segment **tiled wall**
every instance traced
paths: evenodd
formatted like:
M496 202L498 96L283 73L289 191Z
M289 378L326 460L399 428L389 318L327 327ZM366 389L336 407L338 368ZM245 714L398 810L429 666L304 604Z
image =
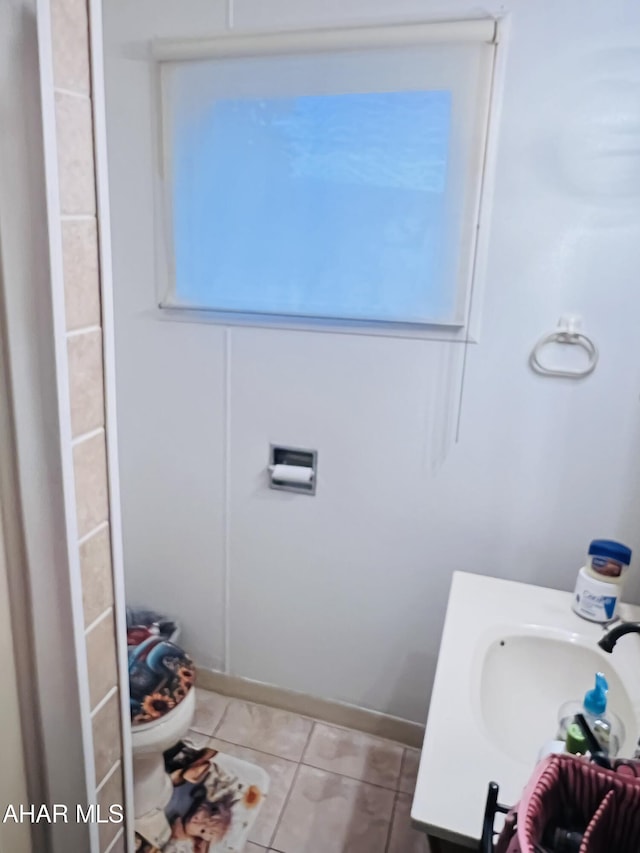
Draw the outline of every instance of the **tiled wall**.
M120 714L114 621L106 446L97 207L96 203L88 10L86 0L51 0L52 42L59 186L70 407L78 538L75 546L79 550L97 794L100 804L123 803ZM100 824L100 851L125 850L124 835L120 824Z

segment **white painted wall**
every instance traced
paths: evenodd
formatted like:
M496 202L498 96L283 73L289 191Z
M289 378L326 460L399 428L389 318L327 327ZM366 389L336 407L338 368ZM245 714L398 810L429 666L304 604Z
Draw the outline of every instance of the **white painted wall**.
M459 440L455 442L463 347L443 343L167 322L154 309L152 130L148 49L149 38L211 34L229 28L294 28L479 14L466 0L438 4L429 0L234 0L229 8L212 0L112 2L105 5L105 26L125 559L130 598L173 611L184 621L184 641L201 665L421 721L425 718L452 571L461 569L570 589L591 537L609 536L640 550L640 338L637 334L640 289L640 6L621 0L556 0L489 2L483 12L510 13L511 24L488 251L480 343L468 347ZM545 379L531 373L526 363L532 344L567 311L580 313L602 352L597 372L585 382ZM320 481L315 499L268 491L264 471L270 441L319 449ZM640 551L629 596L640 595Z

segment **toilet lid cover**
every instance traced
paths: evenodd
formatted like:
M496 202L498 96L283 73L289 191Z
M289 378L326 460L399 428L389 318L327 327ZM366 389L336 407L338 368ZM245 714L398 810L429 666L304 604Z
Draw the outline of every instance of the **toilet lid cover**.
M170 711L183 700L193 685L194 675L194 666L192 661L180 647L159 636L152 636L136 646L129 646L129 671L132 724L148 723L158 719Z

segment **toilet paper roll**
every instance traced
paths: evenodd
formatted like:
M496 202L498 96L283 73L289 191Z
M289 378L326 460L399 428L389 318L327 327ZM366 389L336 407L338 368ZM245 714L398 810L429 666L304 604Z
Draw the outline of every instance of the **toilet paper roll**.
M281 464L270 466L273 481L289 483L311 483L313 476L313 469L309 467Z

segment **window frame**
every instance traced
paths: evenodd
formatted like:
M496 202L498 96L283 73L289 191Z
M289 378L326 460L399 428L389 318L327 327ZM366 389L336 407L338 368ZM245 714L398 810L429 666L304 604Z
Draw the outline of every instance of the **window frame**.
M502 54L498 49L504 27L502 20L493 18L467 20L270 33L227 35L198 39L159 39L151 42L153 107L156 128L153 165L156 191L154 209L156 288L156 317L164 321L289 330L467 342L478 341L481 301L487 250L488 215L492 194L492 176L495 165L495 129ZM221 58L234 58L330 52L348 50L418 46L450 42L457 44L468 42L485 43L493 48L484 123L479 134L478 164L480 173L473 199L473 225L465 292L464 318L458 322L423 323L332 318L253 312L234 312L201 306L185 306L171 300L170 295L175 293L175 276L171 219L172 203L170 192L171 152L165 142L164 118L167 114L163 77L175 63Z

